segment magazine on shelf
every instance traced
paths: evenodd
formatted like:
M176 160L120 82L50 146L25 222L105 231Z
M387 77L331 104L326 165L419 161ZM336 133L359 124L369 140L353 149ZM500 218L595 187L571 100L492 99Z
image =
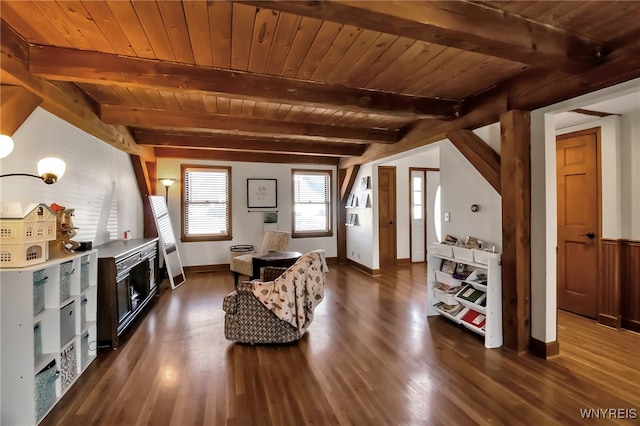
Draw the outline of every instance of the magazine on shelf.
M444 273L451 275L453 275L455 271L456 267L456 263L452 260L443 260L440 270Z
M455 316L459 313L461 312L464 307L463 306L459 304L455 305L448 305L442 302L439 302L433 306L439 310L447 313L453 316Z
M480 329L484 329L486 321L486 317L485 315L471 309L462 317L462 321L463 321L476 327Z
M471 272L466 264L462 263L457 263L455 266L454 273L453 271L452 277L458 279L463 280L467 278L470 274Z
M487 274L483 273L478 273L469 281L471 282L486 286L487 284Z
M464 300L474 303L479 299L486 294L486 293L473 287L473 286L469 284L464 287L463 289L458 292L457 297Z
M453 286L436 281L432 287L444 293L451 294L455 294L459 292L462 288L462 286Z

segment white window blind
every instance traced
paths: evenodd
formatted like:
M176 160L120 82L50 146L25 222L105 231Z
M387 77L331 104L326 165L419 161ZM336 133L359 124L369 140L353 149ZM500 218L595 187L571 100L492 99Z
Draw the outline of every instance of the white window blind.
M325 234L331 232L330 215L331 210L330 177L330 172L326 171L294 171L293 176L293 191L294 207L293 234L309 234L320 233Z
M184 218L183 229L185 238L225 237L230 235L230 193L229 189L230 175L230 168L196 168L184 167Z

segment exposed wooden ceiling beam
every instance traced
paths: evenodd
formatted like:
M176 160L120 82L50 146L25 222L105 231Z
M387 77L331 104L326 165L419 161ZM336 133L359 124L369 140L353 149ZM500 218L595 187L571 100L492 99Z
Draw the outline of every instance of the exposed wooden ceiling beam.
M22 124L40 103L42 99L20 86L10 86L2 84L0 87L0 108L2 112L0 115L0 133L11 136Z
M53 83L32 74L28 69L29 47L28 43L17 34L2 20L0 20L0 62L4 75L10 75L13 81L18 81L20 85L42 99L40 106L53 114L113 146L130 154L139 155L145 158L152 158L153 152L137 146L126 128L119 126L108 125L102 122L95 112L97 107L75 84L67 83Z
M330 165L337 166L339 161L338 157L315 156L286 154L282 153L277 154L273 153L258 153L214 150L210 150L179 148L155 147L155 156L163 158L174 158L200 160L248 162L271 163L310 164Z
M135 137L139 145L171 146L208 149L238 151L253 151L269 153L290 153L302 155L327 156L339 157L344 156L357 156L363 153L366 146L361 144L315 142L278 138L269 138L257 136L234 135L203 133L170 133L157 131L135 130Z
M474 106L462 117L454 121L422 120L417 122L406 131L406 136L399 142L392 145L370 144L364 154L358 157L343 158L340 163L340 168L347 168L354 165L367 163L412 149L427 145L445 139L447 134L458 129L474 129L495 122L501 113L507 111L507 93L503 90L489 92L469 101L469 104Z
M453 121L448 122L429 120L420 120L407 131L401 129L401 133L406 133L402 140L396 144L385 146L372 143L362 156L342 159L339 167L344 168L357 164L362 164L445 139L446 133L459 129L472 129L498 121L501 114L507 111L507 106L511 109L530 111L555 103L640 77L640 34L634 34L611 43L611 47L615 47L598 66L579 75L569 75L560 71L533 70L510 80L499 86L473 98L464 101L465 116Z
M392 143L399 141L399 132L395 130L357 128L264 119L187 111L182 111L133 107L114 105L101 105L101 117L105 123L116 124L138 127L173 127L211 129L227 131L258 133L277 135L295 135L300 141L306 136L316 139L345 139L350 141Z
M115 85L133 88L148 88L162 90L178 90L183 93L230 94L256 100L271 100L315 106L325 104L353 110L406 116L407 114L440 119L453 119L461 114L459 102L455 101L414 96L307 81L199 66L122 56L110 54L44 46L31 46L29 63L31 72L47 79L82 83Z
M501 174L500 155L493 150L487 143L470 130L459 129L447 134L447 137L452 143L499 194L501 194Z
M526 19L485 5L461 1L366 2L348 1L240 1L259 7L302 15L415 39L532 65L574 73L581 72L594 66L604 54L603 44L552 26Z
M509 104L510 108L529 111L567 99L575 97L630 80L640 77L640 31L629 36L609 43L611 51L599 65L579 75L568 75L559 71L545 72L541 70L532 70L513 78L503 85L509 93Z

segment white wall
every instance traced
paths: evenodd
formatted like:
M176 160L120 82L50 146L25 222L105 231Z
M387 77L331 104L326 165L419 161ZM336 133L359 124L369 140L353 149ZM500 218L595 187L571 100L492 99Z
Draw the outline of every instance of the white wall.
M13 135L15 150L7 157L0 160L0 170L1 174L16 173L26 173L37 174L36 163L41 157L52 156L62 158L67 164L65 175L56 183L48 186L38 179L27 177L5 177L0 180L0 202L42 203L49 205L55 202L68 208L75 208L74 223L79 229L74 241L91 241L95 247L112 239L121 239L124 230L131 230L133 238L143 237L143 216L142 203L129 155L115 148L38 107Z
M277 209L251 209L269 211L278 210L278 226L268 225L269 229L278 229L292 232L292 208L291 169L313 169L332 170L332 198L336 200L337 176L337 168L333 166L326 166L238 162L226 162L185 159L169 159L159 158L157 165L157 177L178 179L177 183L170 187L168 205L172 222L178 243L178 248L183 266L214 265L229 263L229 254L231 245L250 244L255 246L256 250L260 250L265 227L262 213L249 213L247 206L247 178L262 178L277 179ZM232 210L232 241L193 242L184 243L179 241L181 233L181 183L180 164L231 166ZM313 238L291 238L288 248L293 251L305 252L316 249L325 249L327 257L337 257L336 222L337 204L334 200L333 223L333 236ZM157 194L165 194L165 188L158 182Z
M449 140L444 140L440 146L440 162L442 229L443 236L448 234L460 239L470 235L485 242L490 246L495 246L497 252L502 250L501 197L498 193L469 162ZM474 131L480 137L495 151L499 153L500 141L500 132L498 122ZM471 211L471 204L476 204L480 206L480 210L475 213ZM444 216L447 211L450 215L450 222L444 222Z

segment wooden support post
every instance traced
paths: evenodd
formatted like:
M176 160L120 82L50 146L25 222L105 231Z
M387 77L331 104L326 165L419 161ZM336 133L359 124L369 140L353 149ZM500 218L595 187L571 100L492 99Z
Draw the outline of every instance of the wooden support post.
M153 164L153 173L155 176L155 163L144 162L140 156L134 155L130 155L131 161L138 185L143 205L143 235L145 238L158 237L158 232L155 223L148 196L156 193L156 186L155 177L152 183L150 179L150 174L149 165Z
M504 347L520 352L526 351L529 343L530 333L531 258L531 169L530 146L530 115L527 111L510 110L500 115L501 135L501 175L503 252L502 256L503 318Z
M338 262L343 263L347 262L346 231L346 223L347 219L346 206L346 202L353 186L360 167L358 164L345 169L338 169L338 186L339 190L336 196L338 213L337 234L337 248Z

